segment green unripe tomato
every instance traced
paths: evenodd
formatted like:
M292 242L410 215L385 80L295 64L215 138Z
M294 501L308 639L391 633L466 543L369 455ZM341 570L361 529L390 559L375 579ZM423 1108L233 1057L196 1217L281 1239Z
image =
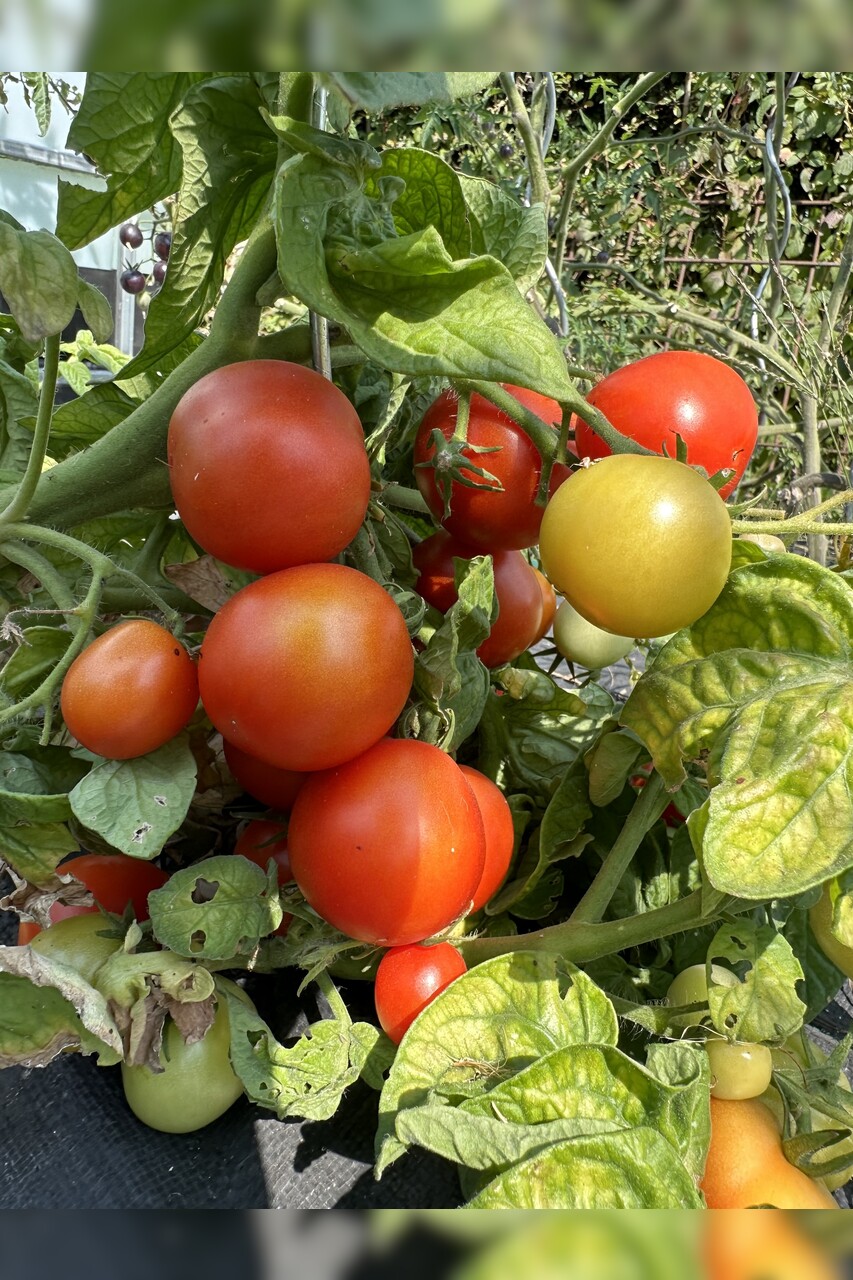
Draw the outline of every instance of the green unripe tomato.
M91 985L95 975L100 968L121 946L120 938L100 936L110 929L110 924L101 914L97 913L66 918L55 923L35 936L29 945L35 951L50 959L67 965L76 970Z
M828 885L826 886L819 901L809 910L809 923L813 934L820 948L829 960L849 978L853 979L853 948L847 946L834 936L832 929L833 908Z
M744 534L740 535L740 541L749 542L757 545L760 549L769 554L787 553L787 548L784 542L778 536L769 534L756 533L754 534Z
M672 982L667 993L667 1004L679 1006L707 1002L708 986L705 964L696 964L682 971ZM729 987L737 985L738 979L730 970L718 965L711 965L711 979L713 984Z
M582 617L567 600L558 607L553 624L553 636L556 647L563 657L588 669L595 670L608 666L626 656L634 647L634 639L604 631Z
M161 1052L162 1073L153 1073L147 1067L122 1065L122 1080L127 1101L137 1118L149 1127L166 1133L189 1133L204 1127L223 1115L243 1093L243 1087L230 1065L230 1030L226 1001L219 1000L214 1021L203 1040L191 1045L185 1043L175 1023L170 1019L166 1023ZM237 988L232 991L248 1006L253 1007L246 994ZM224 986L225 980L217 979Z
M705 1046L709 1057L712 1080L710 1094L717 1098L729 1100L740 1100L757 1097L763 1093L770 1084L773 1066L771 1052L767 1045L734 1043L721 1039L709 1039Z

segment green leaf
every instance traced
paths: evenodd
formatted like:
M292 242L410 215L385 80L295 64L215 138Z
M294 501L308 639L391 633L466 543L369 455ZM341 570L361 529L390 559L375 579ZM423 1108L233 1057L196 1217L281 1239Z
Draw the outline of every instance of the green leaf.
M26 72L24 78L28 87L40 134L44 136L49 128L51 116L51 104L49 90L49 78L46 72Z
M89 762L75 758L64 747L34 747L26 752L0 751L0 823L9 827L20 821L31 823L45 823L62 822L71 816L71 807L67 793L75 787L90 769Z
M169 118L191 85L211 73L88 72L84 95L69 132L68 147L91 157L107 181L106 193L59 180L57 233L70 249L81 248L125 219L177 192L181 174L181 156L169 128Z
M574 694L560 689L546 673L539 670L514 667L502 670L496 681L504 696L491 695L486 703L480 732L482 769L507 792L523 791L547 803L558 781L569 767L596 741L603 723L612 713L615 704L611 696L597 685L591 683Z
M717 602L698 622L672 639L636 686L622 713L622 723L638 734L649 747L658 769L672 788L685 777L683 762L710 757L712 791L700 850L705 871L715 889L751 900L790 896L822 882L853 864L853 594L836 575L802 557L788 555L745 566L733 574Z
M381 158L363 143L330 137L280 116L271 121L286 143L301 154L283 165L276 180L276 212L279 272L286 287L312 309L345 326L364 353L386 368L409 376L465 377L528 386L559 399L570 386L561 350L547 326L528 307L505 266L490 256L454 261L437 230L429 224L405 236L395 235L392 208L400 184L375 182ZM371 199L365 192L371 183L382 190L382 199ZM406 189L407 208L414 208L416 192Z
M78 305L89 328L97 343L107 343L112 334L114 326L110 303L102 292L94 286L81 278L79 282Z
M42 885L51 878L60 860L68 854L78 849L78 843L62 823L23 824L0 827L0 857L12 867L20 877L34 885Z
M70 633L57 627L37 626L24 629L20 644L0 672L0 688L14 700L20 699L35 690L44 678L56 665L65 652L71 639Z
M460 977L424 1010L408 1030L400 1046L381 1097L377 1150L377 1178L405 1149L395 1134L395 1125L400 1112L426 1103L435 1090L452 1097L474 1096L493 1087L558 1047L616 1036L615 1016L608 1000L583 973L549 953L518 952L491 959Z
M735 986L712 985L709 990L709 1006L714 1024L723 1035L748 1043L779 1042L798 1031L802 1025L806 1007L797 995L796 984L803 979L803 971L788 941L771 926L762 926L748 920L740 920L736 924L724 926L718 930L708 951L708 962L727 961L731 968L746 962L750 967L744 978Z
M207 859L173 874L165 886L149 894L149 906L155 938L178 955L209 960L226 960L238 955L252 954L262 937L274 932L283 919L275 870L268 874L246 859L225 855Z
M503 262L523 292L531 288L540 277L547 257L548 243L546 216L542 205L524 206L495 184L474 176L459 174L458 178L468 211L473 253L487 254Z
M38 407L38 393L30 378L0 359L0 467L13 473L9 480L17 481L24 474L32 443L32 433L23 424L26 419L34 420Z
M665 1139L653 1129L640 1128L577 1138L556 1145L508 1170L493 1181L470 1202L469 1208L579 1209L632 1208L652 1209L669 1208L703 1208L703 1202L693 1179Z
M804 1022L810 1022L826 1007L844 984L846 977L825 954L819 945L809 924L808 910L792 910L783 924L783 933L804 973L804 988L803 995L806 1007Z
M47 231L18 231L0 220L0 288L25 340L35 342L42 338L59 334L71 320L77 305L78 279L76 264L62 242Z
M372 112L396 107L432 103L448 103L456 99L477 94L488 88L495 80L498 72L318 72L322 83L336 91L353 107L359 107Z
M114 383L95 384L77 398L59 406L54 414L51 426L50 448L53 456L60 460L72 452L77 452L101 437L119 422L123 421L136 408L136 402Z
M127 378L154 367L163 355L186 339L217 300L228 257L238 242L246 238L257 222L271 183L277 158L277 141L260 114L263 101L256 84L247 73L207 80L190 88L170 119L170 128L183 153L183 171L167 274L163 285L151 303L146 321L144 347L124 372Z
M186 735L180 735L148 755L124 761L101 760L73 789L69 798L74 815L82 824L102 837L113 847L131 856L149 860L158 855L166 841L181 825L185 818L195 790L197 766Z
M410 147L388 149L382 155L382 164L377 174L368 176L364 192L373 200L382 199L384 182L391 178L397 178L403 187L391 203L391 213L398 236L404 237L431 226L435 228L452 258L468 258L472 250L471 230L459 177L447 163L433 153Z
M622 793L642 751L642 746L633 735L625 731L605 732L586 757L589 774L589 796L591 803L598 807L606 807Z
M50 960L27 947L0 948L0 1067L15 1066L33 1067L45 1065L62 1052L79 1051L85 1054L97 1054L100 1065L112 1065L121 1059L121 1039L103 997L67 966Z

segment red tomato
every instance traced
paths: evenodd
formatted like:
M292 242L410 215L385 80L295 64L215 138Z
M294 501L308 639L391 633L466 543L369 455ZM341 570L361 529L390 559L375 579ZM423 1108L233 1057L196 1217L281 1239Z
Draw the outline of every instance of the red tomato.
M145 755L165 744L185 727L195 711L199 695L196 667L186 650L168 631L151 621L136 618L119 624L97 638L73 661L64 678L61 693L61 709L68 730L86 749L110 759L122 760Z
M228 563L261 573L333 558L353 539L364 518L370 493L370 473L361 424L353 406L333 384L311 369L283 361L262 360L232 364L205 375L179 400L168 429L168 457L172 490L177 509L188 531L207 552Z
M473 394L466 441L472 446L496 447L499 451L492 453L465 452L464 456L496 478L503 490L470 472L467 477L489 488L470 488L455 481L451 491L451 515L445 520L443 500L436 485L434 468L417 465L434 457L431 435L437 428L449 441L456 427L458 396L449 390L442 393L427 412L418 431L414 449L415 475L418 487L434 516L450 533L483 551L523 549L536 544L544 508L535 503L541 472L541 458L534 444L522 429L486 399ZM557 402L526 389L508 385L504 388L547 423L559 426L563 414ZM559 463L553 469L550 492L554 492L568 475L568 469Z
M686 820L674 802L670 802L664 810L661 816L666 826L672 828L683 825ZM631 776L629 784L639 791L645 786L653 767L650 762L642 767L641 772Z
M223 740L224 756L229 769L235 780L246 793L268 806L281 812L289 812L306 774L278 768L252 756L227 740Z
M149 919L148 895L165 884L169 877L162 869L151 863L121 854L96 854L86 853L63 862L57 869L58 874L70 874L83 883L94 897L96 905L89 906L54 903L49 912L52 924L68 918L98 912L98 906L117 915L123 915L128 904L132 905L135 918L141 922ZM24 945L41 931L36 923L22 921L19 926L18 945Z
M236 841L234 850L235 854L246 858L265 871L271 858L275 862L278 874L278 882L280 887L293 882L293 874L291 869L287 836L282 824L274 821L260 819L250 821L240 833Z
M652 450L662 454L664 443L671 458L676 456L676 433L686 442L688 464L703 467L710 476L723 469L733 467L736 473L719 492L724 499L732 492L746 469L756 444L758 424L757 408L747 384L730 366L710 355L687 351L668 351L651 355L614 371L595 387L585 398L603 413L617 430ZM581 418L572 417L578 457L602 458L612 452Z
M494 782L478 771L468 766L459 766L473 792L483 820L486 851L484 869L474 896L471 911L477 911L489 901L503 882L511 862L514 846L514 829L512 813L504 795Z
M296 799L289 829L291 863L295 880L311 906L329 923L352 938L378 945L397 946L424 940L447 927L468 910L486 861L483 823L475 797L459 767L438 748L419 741L384 739L360 756L335 769L309 778Z
M223 735L242 750L281 769L308 771L330 768L365 751L391 728L407 700L414 669L414 656L403 615L388 593L368 576L342 565L314 564L287 569L255 581L236 593L213 618L202 646L199 674L202 701L211 720Z
M486 666L496 667L512 660L525 650L536 638L542 615L542 594L533 570L520 551L492 552L495 588L499 609L499 613L486 640L479 647L476 652ZM416 588L426 601L443 612L447 611L458 598L455 586L454 558L469 559L479 553L442 530L424 540L413 550L413 562L419 574Z
M377 1016L384 1031L395 1044L399 1044L408 1028L422 1010L453 981L468 970L460 953L449 943L443 942L432 946L412 945L392 948L385 953L377 969L374 992Z
M554 621L557 608L557 598L556 593L552 585L540 570L534 567L533 571L539 585L542 598L542 613L538 633L534 638L534 643L542 639L550 629Z

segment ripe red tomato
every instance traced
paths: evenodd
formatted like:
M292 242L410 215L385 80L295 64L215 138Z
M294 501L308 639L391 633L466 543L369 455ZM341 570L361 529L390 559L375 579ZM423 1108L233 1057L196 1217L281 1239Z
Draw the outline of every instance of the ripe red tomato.
M541 475L541 458L532 441L520 427L487 400L476 394L472 396L467 438L469 445L499 449L493 453L464 452L466 458L492 475L504 491L470 472L469 478L489 488L470 488L455 481L451 490L451 515L444 520L444 505L435 480L435 469L418 465L428 461L435 455L430 437L437 428L449 441L456 427L458 397L450 390L443 392L426 413L417 434L414 451L415 475L418 487L437 521L455 536L484 551L523 549L536 544L544 509L534 503ZM547 423L559 425L563 414L557 402L526 389L508 385L504 388ZM555 464L549 492L553 493L568 475L567 467Z
M281 823L269 820L260 819L250 821L240 833L236 841L234 850L235 854L246 858L265 871L271 858L276 863L278 876L278 882L280 887L293 882L293 875L290 863L287 835Z
M388 593L368 576L342 565L314 564L287 569L255 581L236 593L213 618L202 646L199 676L203 704L215 727L240 749L281 769L309 771L333 767L367 749L390 729L406 702L413 676L414 656L403 615Z
M514 846L514 829L512 813L503 793L498 786L482 773L468 766L459 766L474 794L483 820L486 850L484 869L473 899L471 911L477 911L489 901L503 882L511 862Z
M478 655L486 666L495 667L512 660L525 650L535 640L542 616L542 595L534 572L519 550L492 552L495 590L499 606L499 613L486 640L477 649ZM458 598L455 586L454 558L469 559L479 553L442 530L426 539L413 550L413 562L419 574L416 587L425 600L443 612L448 610Z
M127 906L131 903L136 920L142 922L149 919L148 894L166 884L168 876L161 868L151 863L121 854L96 854L86 853L63 862L57 869L58 874L70 874L83 883L94 897L96 905L89 906L54 903L48 912L52 923L77 916L97 913L99 908L122 916ZM23 921L19 924L18 945L26 944L41 931L35 922Z
M429 947L417 944L388 949L377 968L374 992L376 1010L380 1025L394 1043L399 1044L408 1028L422 1010L453 981L468 970L460 953L449 943L443 942Z
M268 806L281 812L289 812L297 794L305 778L305 774L278 768L252 756L227 740L223 740L224 756L229 769L237 783L251 796Z
M398 946L423 940L444 929L468 910L486 862L482 817L471 789L457 764L438 748L419 741L384 739L356 759L308 779L296 799L289 829L291 864L298 887L321 917L348 936L377 945Z
M168 631L149 620L135 619L118 624L92 642L72 663L62 683L61 710L69 732L88 750L110 759L123 760L145 755L165 744L185 727L195 711L199 695L196 666L184 647Z
M671 458L676 456L676 433L686 442L688 464L703 467L710 476L723 469L733 467L736 473L719 492L724 499L732 492L747 467L757 442L758 412L748 386L733 368L708 354L686 351L659 352L620 368L602 380L585 398L602 412L618 431L650 449L662 453L664 443ZM575 415L572 420L578 457L602 458L611 452L586 423Z
M229 365L205 375L182 397L173 414L168 432L168 458L174 502L188 531L206 551L228 563L261 573L333 558L353 539L364 518L370 493L370 473L361 424L353 406L334 385L315 371L289 362L262 359Z
M553 624L557 609L557 597L553 586L539 569L532 567L539 586L542 598L542 612L538 632L534 638L533 643L543 639Z

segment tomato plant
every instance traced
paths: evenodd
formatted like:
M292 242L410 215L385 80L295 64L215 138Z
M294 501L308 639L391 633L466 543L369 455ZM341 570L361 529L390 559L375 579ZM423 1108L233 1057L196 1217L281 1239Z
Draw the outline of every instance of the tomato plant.
M466 971L466 965L459 952L449 943L443 942L430 946L415 944L392 948L385 952L377 969L374 992L377 1016L383 1029L395 1044L399 1044L408 1028L422 1010L456 978Z
M620 636L664 636L692 624L712 606L725 584L731 561L731 525L727 509L714 490L699 474L676 460L619 454L575 472L552 497L543 520L540 542L543 569L554 585L589 623Z
M304 773L278 768L247 753L226 739L223 743L224 757L232 776L247 793L271 808L283 812L289 812L305 777Z
M73 661L62 683L61 708L68 730L81 744L100 756L120 760L146 755L170 740L187 725L197 705L199 693L196 667L183 645L161 626L142 618L117 624L97 638Z
M678 435L687 447L686 460L691 466L702 467L710 477L727 468L735 472L720 490L721 497L727 497L740 481L755 449L758 429L758 411L748 386L732 367L714 356L694 351L663 351L619 368L596 385L587 398L617 429L654 452L676 456ZM612 452L583 418L576 415L573 419L576 447L579 457L601 458Z
M483 822L475 796L459 767L440 749L418 741L383 740L352 761L308 779L296 799L289 829L290 862L297 885L321 917L352 938L386 947L423 941L445 928L468 911L486 863Z
M458 397L451 391L444 391L429 408L419 428L414 449L415 479L434 517L456 538L483 552L524 549L536 543L544 509L535 502L541 476L541 458L531 439L509 416L478 394L471 395L466 447L462 449L463 456L488 472L491 480L463 470L467 485L454 480L450 489L450 515L444 516L444 501L436 480L433 432L438 431L449 442L457 427ZM507 385L506 389L516 400L547 423L558 427L562 414L559 403L526 388ZM552 492L569 473L563 465L555 466L550 487Z
M477 649L478 655L486 666L493 667L512 661L536 639L541 623L543 609L542 596L534 571L518 550L492 552L495 590L499 611L487 638ZM478 553L442 531L428 537L413 550L413 561L418 572L417 589L430 604L445 613L457 600L454 560L469 559Z
M412 679L413 654L404 618L391 597L369 577L343 565L299 565L267 576L238 591L213 618L203 642L199 666L202 703L213 724L238 748L280 769L309 771L332 767L364 751L390 729L407 699Z
M187 530L207 552L228 563L262 573L333 558L353 539L365 516L370 488L370 472L361 425L353 406L331 382L314 371L286 361L261 360L229 365L205 375L182 397L171 418L168 439L169 474L176 505Z

